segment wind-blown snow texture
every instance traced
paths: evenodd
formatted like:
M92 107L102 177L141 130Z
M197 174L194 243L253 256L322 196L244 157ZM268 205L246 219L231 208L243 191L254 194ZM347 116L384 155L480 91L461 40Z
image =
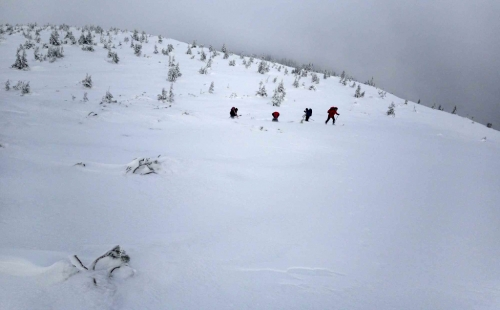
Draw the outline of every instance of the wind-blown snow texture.
M93 52L82 51L78 45L64 45L64 56L51 63L34 61L32 49L27 51L30 71L11 69L17 47L26 40L17 32L0 42L0 82L30 81L31 93L20 97L20 91L0 89L0 309L427 309L498 309L500 305L500 133L470 120L402 100L391 95L381 100L376 89L362 84L365 98L354 98L355 88L341 85L338 77L321 78L316 91L308 90L312 76L300 79L301 88L293 88L294 76L272 69L265 75L257 73L258 58L247 70L237 54L223 60L223 53L216 57L207 75L200 74L199 46L186 56L187 44L166 38L161 45L153 35L143 45L141 58L122 40L131 33L113 35L120 63L112 64L100 43ZM91 274L75 273L67 256L77 254L86 265L118 243L127 251L136 274L131 277L102 278L102 284L94 287ZM174 84L175 102L171 104L156 100L164 87L168 92L168 56L153 53L155 43L159 50L173 44L182 75ZM142 157L157 161L152 174L126 172L129 165L136 167ZM271 106L272 92L283 79L287 97L280 108ZM324 124L329 106L338 106L340 115L335 126ZM266 99L254 96L262 79L269 95ZM300 123L305 107L313 109L310 123ZM108 89L118 103L99 104ZM242 117L233 120L228 117L231 106L237 106ZM85 89L80 82L88 74L92 76L93 88ZM385 115L391 102L396 103L395 118ZM272 111L280 111L280 123L270 122ZM50 30L42 31L42 42L48 42ZM207 92L213 80L215 87L213 95ZM84 92L88 93L89 102L82 102ZM71 29L78 40L80 31ZM229 60L236 60L236 66L229 66Z

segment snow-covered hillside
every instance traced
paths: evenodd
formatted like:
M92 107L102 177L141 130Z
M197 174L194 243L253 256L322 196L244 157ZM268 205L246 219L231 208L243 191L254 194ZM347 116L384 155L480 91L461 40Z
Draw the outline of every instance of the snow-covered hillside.
M292 69L270 63L270 72L258 74L258 58L247 69L239 55L217 55L206 75L198 72L207 63L200 60L200 46L187 55L188 44L150 35L139 57L124 39L133 33L111 32L111 44L121 61L113 64L97 33L93 52L83 51L80 45L64 44L64 58L35 62L32 49L26 49L29 71L13 69L17 48L28 40L21 33L5 34L0 42L0 300L0 309L459 309L498 309L500 305L500 133L470 120L388 95L380 99L379 89L361 84L364 98L354 98L355 88L339 84L339 77L319 78L319 84L312 83L311 71L295 89ZM118 244L130 255L130 265L108 278L111 260L100 262L95 270L76 272L74 254L86 265ZM282 80L287 93L281 107L271 106L272 93ZM182 75L172 84L168 80L169 62L174 56ZM340 115L335 126L324 124L330 106L338 106ZM40 33L39 53L46 55L51 30L47 28ZM156 97L173 85L174 103L158 101ZM29 82L31 93L24 95L12 88L20 81ZM314 111L310 122L301 122L305 107ZM255 96L262 80L269 97ZM229 119L229 109L238 106L241 117ZM89 74L93 80L93 88L85 88L81 82ZM108 90L117 102L100 104ZM142 158L149 158L152 168L137 168ZM395 102L395 118L385 115L391 102ZM278 123L270 121L273 110L281 113ZM170 43L174 49L168 56L161 53ZM71 28L77 41L82 30ZM10 79L10 91L2 87ZM214 92L207 91L214 81ZM203 51L211 58L207 45ZM59 30L61 40L67 34Z

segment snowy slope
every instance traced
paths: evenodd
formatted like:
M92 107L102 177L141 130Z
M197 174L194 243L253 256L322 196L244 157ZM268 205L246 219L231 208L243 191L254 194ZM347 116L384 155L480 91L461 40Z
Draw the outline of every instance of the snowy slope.
M339 77L321 78L316 91L306 89L312 84L310 75L301 79L305 87L293 88L294 76L272 68L265 76L257 73L258 58L247 70L238 55L217 56L208 75L200 74L199 48L192 48L194 57L186 54L187 44L166 38L161 45L153 35L143 46L143 56L137 57L123 39L131 33L112 34L121 63L112 64L100 42L93 52L82 51L79 45L64 45L65 58L37 63L28 49L29 71L11 70L17 47L27 40L19 33L6 35L0 45L0 82L30 81L31 93L23 96L17 91L0 89L0 267L0 309L498 309L500 305L500 177L500 133L464 118L431 109L389 95L383 100L376 89L362 84L365 98L353 98L355 89L339 84ZM131 257L130 266L136 273L108 279L104 271L75 273L68 257L76 253L86 265L118 243ZM182 75L173 85L176 101L170 105L156 100L163 87L168 90L168 56L153 53L155 43L160 50L172 44ZM134 158L159 159L157 174L139 175L125 171ZM281 107L272 107L271 99L254 96L262 80L270 97L281 79L286 87L286 100ZM340 115L336 125L324 124L329 106L338 106ZM118 102L104 105L99 103L108 89ZM313 108L312 122L300 123L305 107ZM80 82L89 73L95 86L86 90ZM231 106L238 106L241 118L233 120L228 117ZM396 118L385 115L390 102L396 103ZM272 111L281 112L280 123L270 122ZM41 43L48 42L50 30L43 30ZM207 92L211 82L216 86L213 94ZM82 102L84 92L88 92L89 102ZM81 31L71 28L77 40ZM234 59L237 66L227 64Z

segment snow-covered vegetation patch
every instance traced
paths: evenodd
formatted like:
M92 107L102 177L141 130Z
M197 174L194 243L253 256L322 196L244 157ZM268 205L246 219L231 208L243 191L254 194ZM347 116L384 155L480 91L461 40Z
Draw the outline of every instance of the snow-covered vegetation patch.
M161 170L162 166L162 160L159 155L158 158L154 159L148 158L137 158L135 159L127 165L126 172L134 174L145 175L156 173Z

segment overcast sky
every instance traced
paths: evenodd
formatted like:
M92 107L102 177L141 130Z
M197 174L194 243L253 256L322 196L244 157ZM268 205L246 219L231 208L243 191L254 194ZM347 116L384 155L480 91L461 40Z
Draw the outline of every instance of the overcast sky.
M0 0L0 23L26 23L30 22L81 25L90 24L140 30L190 43L194 40L220 49L224 42L230 51L260 54L264 53L295 60L300 63L312 62L318 67L339 71L343 70L364 82L373 76L378 86L401 97L414 101L421 99L425 105L440 104L449 112L456 105L460 115L471 116L481 123L492 122L495 129L500 127L500 0L309 0L305 1L283 0L216 0L206 1L184 0L123 0Z

